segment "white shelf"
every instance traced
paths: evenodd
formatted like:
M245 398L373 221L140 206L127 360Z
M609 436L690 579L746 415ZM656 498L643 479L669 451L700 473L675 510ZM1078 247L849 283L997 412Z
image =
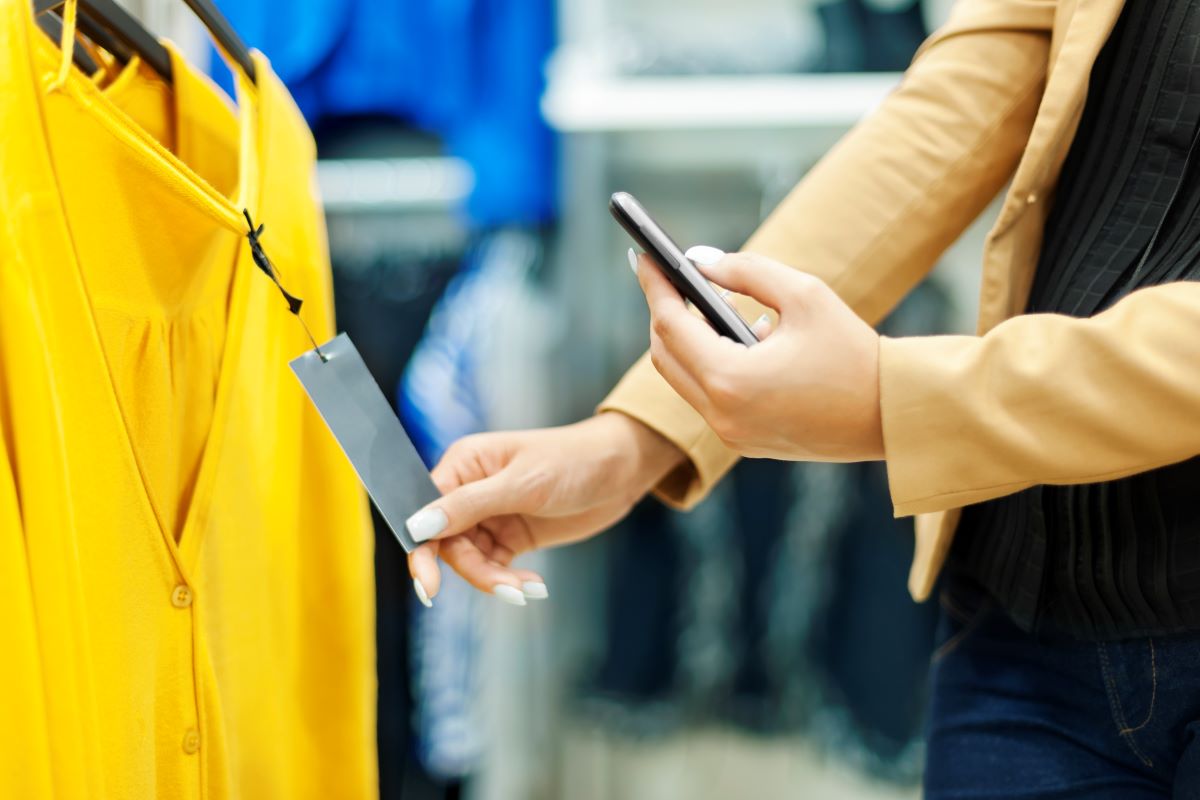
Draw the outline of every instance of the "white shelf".
M434 210L452 208L463 202L470 195L474 182L473 170L465 161L450 157L428 157L422 158L347 159L320 159L317 163L318 180L325 208L328 212Z
M553 73L541 103L543 114L549 125L562 133L659 131L672 130L746 130L849 127L875 108L900 81L900 73L808 74L748 76L600 77Z

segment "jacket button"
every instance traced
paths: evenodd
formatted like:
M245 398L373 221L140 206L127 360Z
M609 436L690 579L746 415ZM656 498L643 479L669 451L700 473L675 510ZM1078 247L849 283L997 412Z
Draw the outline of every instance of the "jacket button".
M193 592L187 585L181 584L175 587L171 595L171 601L173 606L180 609L188 608L193 603Z
M192 755L198 752L200 748L200 736L198 731L194 729L188 729L183 737L182 746L184 754Z

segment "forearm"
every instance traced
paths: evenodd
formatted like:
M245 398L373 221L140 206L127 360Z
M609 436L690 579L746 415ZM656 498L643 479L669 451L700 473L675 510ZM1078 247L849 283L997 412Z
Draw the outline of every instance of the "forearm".
M680 447L652 427L633 417L616 411L601 413L586 423L603 427L605 437L611 442L615 459L621 463L614 463L612 474L628 487L632 500L639 499L686 462L686 455Z
M925 43L899 86L877 110L847 135L806 176L754 234L743 249L794 266L822 279L865 320L875 325L922 279L941 255L992 200L1012 174L1026 145L1044 86L1054 3L1016 0L967 0L959 3L950 22Z
M949 509L1009 494L1035 484L1069 484L1115 479L1200 454L1200 283L1177 283L1137 291L1096 318L1080 319L1044 314L1022 316L1009 320L983 336L918 337L883 340L880 352L881 412L891 491L897 515Z
M681 458L654 486L656 495L670 506L687 509L700 499L706 489L718 480L738 459L733 452L721 446L713 446L709 427L701 415L672 390L650 364L647 354L627 373L600 406L600 412L615 412L654 432L672 446Z
M745 249L791 265L824 279L863 319L875 324L927 273L941 254L990 201L1011 174L1025 146L1039 102L1046 69L1054 0L963 0L949 24L927 42L899 88L877 110L846 136L806 177L751 238ZM681 507L693 506L737 460L696 411L682 401L644 358L635 365L600 407L621 411L659 431L688 455L690 469L676 470L657 492L664 500ZM756 319L763 307L742 296L735 303L747 319Z

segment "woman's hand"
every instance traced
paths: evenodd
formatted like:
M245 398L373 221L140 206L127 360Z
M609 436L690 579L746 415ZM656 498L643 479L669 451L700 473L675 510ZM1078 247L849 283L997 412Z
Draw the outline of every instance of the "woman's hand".
M516 605L524 605L526 597L545 598L548 594L542 578L531 571L511 568L511 561L522 552L581 540L611 526L685 458L680 450L645 425L614 411L565 427L525 431L488 433L466 437L449 448L431 474L443 497L412 516L405 524L415 540L425 543L408 556L416 594L427 606L440 588L439 556L475 587Z
M877 377L879 336L821 280L777 262L750 254L731 254L699 267L713 283L754 299L777 312L778 320L773 331L765 318L754 324L762 342L748 348L718 335L703 318L690 311L679 294L645 254L638 259L637 274L651 311L651 358L658 371L734 451L747 456L794 460L845 461L874 460L884 458Z

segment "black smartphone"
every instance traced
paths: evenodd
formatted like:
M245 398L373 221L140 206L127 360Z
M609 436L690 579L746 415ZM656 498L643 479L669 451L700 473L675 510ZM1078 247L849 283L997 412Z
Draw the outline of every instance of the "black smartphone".
M759 341L747 323L700 272L674 241L663 231L634 197L626 192L617 192L610 197L609 208L614 218L645 251L680 293L698 309L719 334L749 347Z

